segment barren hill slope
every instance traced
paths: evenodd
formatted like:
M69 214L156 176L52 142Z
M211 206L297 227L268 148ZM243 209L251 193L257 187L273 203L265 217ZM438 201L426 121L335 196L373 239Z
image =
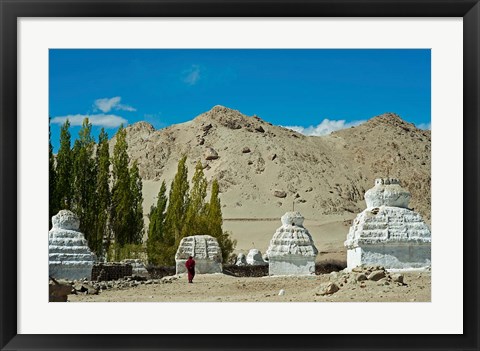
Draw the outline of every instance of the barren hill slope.
M137 160L144 183L145 214L154 200L163 179L169 185L176 171L178 161L183 154L187 154L190 178L197 160L203 162L205 174L210 183L214 178L219 179L224 218L278 218L294 205L307 218L316 218L326 215L337 215L360 212L365 206L363 199L364 192L373 186L375 177L399 177L403 184L412 194L412 206L426 218L430 219L430 131L421 131L394 114L387 114L375 117L360 126L335 132L327 136L317 137L308 137L288 129L272 125L256 116L248 117L237 111L216 105L212 110L202 114L189 122L157 130L147 123L140 122L127 127L127 139L131 160ZM114 138L109 142L113 150Z

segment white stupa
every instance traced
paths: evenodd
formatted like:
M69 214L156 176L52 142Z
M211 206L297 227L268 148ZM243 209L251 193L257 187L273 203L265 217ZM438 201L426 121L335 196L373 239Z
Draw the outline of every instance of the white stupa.
M312 237L306 228L303 227L304 217L298 212L287 212L281 218L282 226L276 230L271 241L266 253L268 257L269 271L269 275L297 275L314 274L315 270L315 261L318 251L314 244Z
M268 265L268 262L265 262L262 256L262 252L257 249L250 249L246 257L246 262L248 265L252 265L256 266L261 265L259 266L264 266Z
M193 257L196 263L195 270L197 274L216 273L222 273L222 255L220 247L216 238L208 235L197 235L195 236L189 236L182 239L175 256L176 266L176 274L185 273L186 271L185 263L188 259L189 255Z
M53 226L49 233L49 275L55 278L60 278L73 280L85 278L91 279L91 273L95 258L94 254L90 251L83 233L78 231L80 223L79 219L73 212L66 210L61 210L58 214L52 217L52 222Z
M355 218L347 236L345 243L347 250L347 268L351 269L360 265L381 265L388 269L403 269L427 267L431 265L431 231L420 215L408 208L411 195L408 191L402 188L398 179L390 178L375 179L375 186L365 193L366 209Z

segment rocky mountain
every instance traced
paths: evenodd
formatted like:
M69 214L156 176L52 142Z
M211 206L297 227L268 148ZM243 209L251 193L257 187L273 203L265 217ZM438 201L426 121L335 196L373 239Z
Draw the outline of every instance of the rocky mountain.
M305 136L296 132L267 122L256 116L246 116L238 111L221 106L216 106L191 121L156 130L148 123L140 122L127 127L127 140L132 161L137 160L144 183L145 213L155 200L161 181L166 180L168 186L176 171L178 161L183 154L188 156L189 174L191 178L196 163L200 160L204 167L205 175L210 183L215 177L219 180L224 218L278 218L294 206L307 218L317 218L321 216L359 213L366 207L363 198L365 191L373 186L375 177L395 177L400 179L402 185L412 193L411 206L426 219L430 219L431 191L431 132L419 129L392 113L377 116L358 126L334 132L327 136ZM115 137L109 142L113 151Z

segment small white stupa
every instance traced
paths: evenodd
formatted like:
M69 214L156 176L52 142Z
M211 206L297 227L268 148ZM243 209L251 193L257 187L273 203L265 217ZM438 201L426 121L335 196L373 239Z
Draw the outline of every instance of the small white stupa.
M218 273L222 273L222 255L220 247L216 238L208 235L197 235L195 236L189 236L182 239L175 256L176 266L176 274L185 273L186 271L185 263L191 255L194 259L196 264L195 267L195 271L197 274Z
M398 179L390 178L375 179L375 186L365 193L366 209L355 218L347 236L345 243L347 250L347 270L360 265L380 265L388 269L403 269L427 267L431 265L431 231L420 215L408 208L411 195L408 191L402 188Z
M264 266L268 265L268 262L265 262L260 251L257 249L250 249L246 257L246 262L248 265L252 265L257 266L257 265Z
M49 233L49 275L55 278L60 278L74 280L86 278L90 279L93 265L95 261L95 257L88 247L84 234L78 231L80 223L79 218L73 212L66 210L61 210L58 214L52 217L52 222L53 226Z
M306 228L303 227L304 217L298 212L287 212L281 218L282 226L277 229L266 252L268 257L269 269L269 275L299 275L314 274L315 270L315 261L318 251L314 244L312 237Z

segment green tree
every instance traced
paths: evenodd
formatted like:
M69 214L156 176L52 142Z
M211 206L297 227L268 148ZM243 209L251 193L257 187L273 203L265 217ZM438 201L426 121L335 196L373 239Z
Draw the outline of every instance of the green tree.
M128 165L129 165L128 146L126 140L126 131L122 124L116 134L116 143L114 147L114 152L112 160L113 170L113 183L111 195L111 215L110 220L116 247L114 259L118 259L124 245L140 244L142 240L144 231L143 213L142 206L143 201L142 192L142 182L139 173L138 167L135 161L130 171Z
M96 186L97 208L98 213L96 221L96 238L97 242L101 243L105 242L105 245L99 245L99 251L97 255L102 258L108 250L110 243L109 218L110 213L111 195L109 186L110 178L110 160L109 151L108 136L103 127L100 132L96 155L97 179Z
M144 232L143 207L142 182L139 172L137 161L134 161L133 165L130 170L130 191L131 199L129 229L128 244L141 244L143 238Z
M73 165L71 145L71 136L69 131L70 123L67 119L66 122L62 125L60 133L60 145L56 161L56 193L58 197L58 203L59 209L71 209L73 193L72 185L73 183Z
M221 209L221 204L219 196L219 188L218 181L215 179L212 184L212 189L211 194L210 201L207 207L207 218L208 234L216 238L222 251L222 256L223 262L227 262L228 258L232 253L237 243L236 240L232 240L229 232L223 232L222 226L223 222L222 214Z
M167 208L165 219L165 230L164 239L162 244L163 248L161 254L161 260L163 264L169 265L173 265L175 262L174 258L176 250L182 237L183 227L189 200L188 195L189 186L188 179L188 171L186 165L186 156L183 156L178 163L177 172L172 182L169 197L169 202Z
M50 121L49 124L49 229L51 226L51 218L58 213L59 209L59 201L56 190L57 178L55 163L55 157L53 153L53 147L51 141Z
M129 226L131 207L132 202L130 190L130 178L128 166L129 162L129 157L127 151L126 132L122 124L116 134L116 143L114 147L114 151L112 160L113 170L112 202L111 211L111 226L114 236L116 245L122 246L128 243L129 233Z
M149 221L147 248L148 260L150 264L157 265L161 264L161 257L162 243L164 234L165 218L165 213L168 200L166 194L166 186L165 181L163 181L157 196L157 204L151 206L149 217L150 223Z
M96 236L97 211L96 178L96 164L94 156L94 150L95 142L91 134L92 125L86 117L83 122L73 149L73 193L72 210L78 215L80 222L80 231L83 232L91 250L98 255L101 251L102 242Z
M207 228L206 223L206 208L205 199L207 195L207 181L204 175L203 168L200 160L196 165L195 172L192 181L192 186L189 197L188 206L186 213L182 236L182 237L196 235L206 235Z

